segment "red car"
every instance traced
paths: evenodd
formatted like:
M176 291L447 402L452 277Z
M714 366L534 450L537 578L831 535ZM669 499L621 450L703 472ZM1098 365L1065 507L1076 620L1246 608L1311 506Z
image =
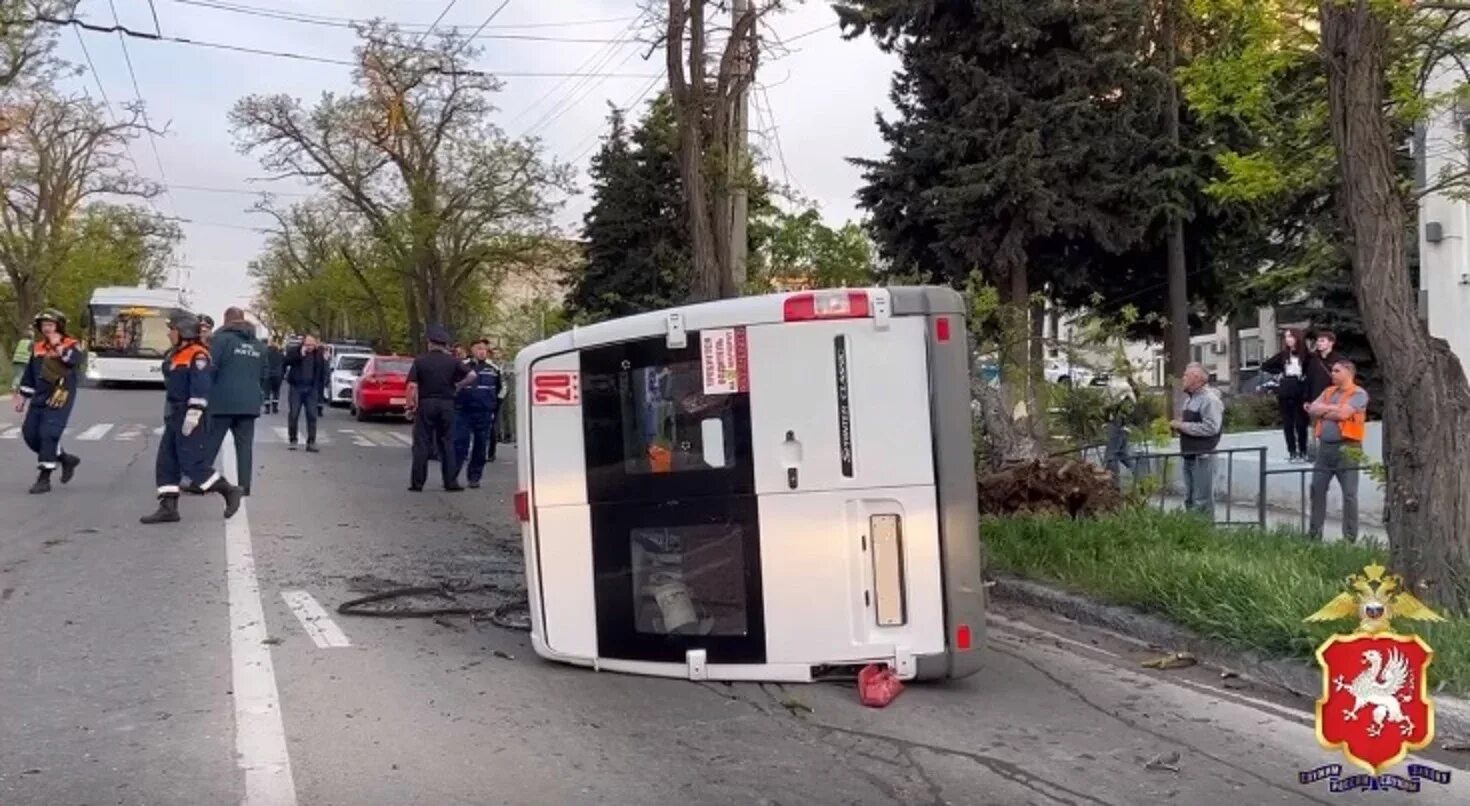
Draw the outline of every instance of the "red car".
M413 359L407 356L389 355L376 355L364 366L362 374L353 391L351 413L358 421L365 421L370 417L387 414L404 415L406 410L407 376Z

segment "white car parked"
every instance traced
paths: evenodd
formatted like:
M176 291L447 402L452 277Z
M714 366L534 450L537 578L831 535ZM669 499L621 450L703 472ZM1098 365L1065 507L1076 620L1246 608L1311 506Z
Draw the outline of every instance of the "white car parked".
M1049 359L1044 370L1044 377L1048 382L1061 384L1088 385L1093 380L1094 372L1080 365L1070 363L1064 359Z
M326 387L327 401L331 406L347 406L351 403L355 386L362 374L364 367L372 356L367 353L339 352L332 357L329 365L330 369L329 381Z

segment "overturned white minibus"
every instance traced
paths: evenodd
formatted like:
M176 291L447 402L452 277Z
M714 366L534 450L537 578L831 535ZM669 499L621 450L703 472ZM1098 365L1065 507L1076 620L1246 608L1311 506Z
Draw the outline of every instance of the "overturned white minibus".
M624 318L566 332L526 348L515 359L519 487L515 504L523 527L534 648L541 657L605 670L709 680L809 681L825 672L873 663L889 664L902 679L960 678L979 670L985 631L964 305L957 292L936 286L786 293L717 301Z

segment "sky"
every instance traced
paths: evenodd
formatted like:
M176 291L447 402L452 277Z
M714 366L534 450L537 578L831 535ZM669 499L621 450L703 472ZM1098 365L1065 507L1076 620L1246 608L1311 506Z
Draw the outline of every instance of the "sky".
M662 50L645 61L648 46L630 38L641 0L183 0L81 0L76 16L96 25L121 24L129 29L199 42L350 61L356 36L342 21L379 17L418 31L433 23L473 31L500 7L483 34L596 41L479 40L484 50L473 66L504 76L497 123L511 136L539 137L546 155L577 167L579 193L567 198L557 222L573 234L588 206L586 166L604 129L609 102L624 107L662 87ZM229 305L250 305L255 293L245 268L261 247L268 218L247 212L264 186L258 161L237 151L226 115L237 99L253 94L287 93L310 104L323 93L351 91L351 66L75 30L61 30L58 55L86 71L69 82L72 90L119 105L141 97L151 123L167 134L133 141L129 151L139 173L169 188L151 204L162 214L184 219L180 281L190 292L196 309L217 314ZM829 2L787 0L790 10L770 18L773 35L790 43L760 66L759 88L751 94L752 145L766 157L765 172L816 203L830 224L861 218L853 200L861 177L845 158L880 155L884 148L875 125L875 112L892 110L886 94L897 58L880 53L870 40L842 41ZM269 186L285 202L309 187L276 181ZM515 73L613 73L590 78L526 75ZM268 15L281 12L312 17L323 24L302 23Z

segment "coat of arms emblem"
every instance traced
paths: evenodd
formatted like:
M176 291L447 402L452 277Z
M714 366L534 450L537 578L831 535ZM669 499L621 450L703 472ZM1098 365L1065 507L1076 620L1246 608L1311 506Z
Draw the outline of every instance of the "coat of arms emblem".
M1421 637L1392 632L1392 618L1438 621L1444 620L1404 588L1401 577L1385 573L1385 567L1375 564L1348 578L1346 590L1305 620L1316 623L1356 617L1360 621L1354 633L1332 635L1315 652L1323 671L1323 694L1315 706L1318 741L1327 749L1340 749L1348 760L1376 775L1403 760L1407 753L1425 748L1434 737L1434 708L1428 694L1427 672L1434 652Z

